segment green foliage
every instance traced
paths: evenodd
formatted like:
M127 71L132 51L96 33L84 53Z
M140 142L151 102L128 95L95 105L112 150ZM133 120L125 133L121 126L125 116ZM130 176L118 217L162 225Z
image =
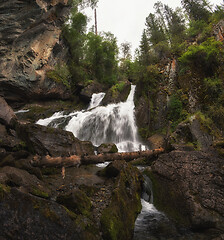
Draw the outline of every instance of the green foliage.
M223 53L223 46L221 42L217 41L216 42L214 38L208 38L206 41L199 45L191 45L187 50L179 59L180 63L184 66L189 66L193 69L196 68L204 71L205 72L205 76L209 76L213 75L218 65Z
M183 107L182 103L177 95L172 95L170 98L170 100L168 106L168 119L173 122L175 122L179 120L181 116L181 114Z
M49 198L49 194L43 191L42 191L39 189L35 187L33 187L31 191L31 192L33 195L47 199Z
M201 34L200 38L203 39L204 39L210 35L211 29L210 25L209 25L203 20L198 20L196 21L191 21L189 24L189 28L187 30L187 34L190 38L194 38L198 36L200 34Z
M91 32L87 34L86 51L86 64L90 70L91 74L95 79L101 83L105 83L109 85L113 85L117 80L117 63L118 63L117 59L118 49L117 45L117 41L113 34L109 33L105 33L101 36L95 34Z
M209 97L209 101L211 101L215 100L219 97L222 92L222 80L218 78L214 77L210 77L212 78L205 78L204 80L204 84L206 92L207 93Z
M51 70L46 73L47 77L55 81L56 82L61 83L67 87L69 89L71 88L70 83L70 81L71 75L67 65L65 64L61 64L63 65L56 65L54 70Z
M192 0L182 0L181 2L186 12L191 20L203 20L207 22L208 21L211 14L211 8L209 4L206 0L196 0L198 1Z

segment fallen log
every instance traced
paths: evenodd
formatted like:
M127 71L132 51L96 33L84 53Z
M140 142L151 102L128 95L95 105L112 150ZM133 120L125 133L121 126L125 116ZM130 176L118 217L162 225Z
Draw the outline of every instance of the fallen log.
M124 160L128 162L135 159L142 158L155 158L160 154L165 152L165 149L161 148L158 149L150 150L134 152L113 153L102 154L91 156L83 156L81 160L81 164L86 165L84 164L102 163L108 161L120 160Z
M164 153L166 149L160 148L158 149L135 152L113 153L101 154L97 155L81 156L73 155L69 157L52 157L48 155L43 157L37 156L34 157L31 162L32 165L38 167L60 167L64 166L67 167L78 166L81 164L85 165L90 164L105 163L103 162L109 161L120 160L124 160L128 162L139 158L147 158L147 160L154 159L160 154Z

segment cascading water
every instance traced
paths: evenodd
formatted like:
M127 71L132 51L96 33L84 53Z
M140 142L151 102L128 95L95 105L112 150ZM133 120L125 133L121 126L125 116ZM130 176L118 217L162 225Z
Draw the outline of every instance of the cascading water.
M133 240L155 240L168 239L169 237L173 237L171 233L175 232L175 228L167 217L161 212L157 210L153 204L153 198L152 185L151 181L148 177L144 175L145 182L144 183L144 189L141 200L142 208L141 212L138 216L135 222L134 236ZM170 232L169 234L166 232ZM165 232L165 237L164 235Z
M135 86L131 85L131 90L127 99L126 102L122 102L115 104L110 104L106 106L99 106L105 94L103 93L93 94L90 105L86 111L73 112L68 115L64 115L63 112L55 113L52 117L45 119L41 119L36 123L41 125L57 127L61 124L66 122L65 130L70 131L80 140L87 140L92 141L93 145L98 146L103 143L115 143L117 146L119 151L122 152L138 151L141 145L143 151L145 147L139 140L137 131L137 127L135 123L134 110L134 100ZM65 119L70 122L67 123Z

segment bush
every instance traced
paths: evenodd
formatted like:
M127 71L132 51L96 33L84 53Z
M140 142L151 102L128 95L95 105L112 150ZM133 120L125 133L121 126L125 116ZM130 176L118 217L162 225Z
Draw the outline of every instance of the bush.
M69 80L70 80L71 75L67 65L65 64L61 64L63 65L56 65L54 70L51 70L46 73L47 77L55 81L56 82L64 84L69 90L71 87Z
M185 66L189 66L194 69L199 69L204 72L205 72L205 75L210 76L214 75L214 73L218 66L224 52L223 50L223 46L221 42L217 41L216 42L214 38L208 38L206 41L199 45L194 45L190 46L187 50L179 59L180 62L182 66L187 67Z
M168 119L173 122L177 122L180 119L182 111L183 108L182 103L177 96L178 95L172 95L170 98L170 100L168 106Z

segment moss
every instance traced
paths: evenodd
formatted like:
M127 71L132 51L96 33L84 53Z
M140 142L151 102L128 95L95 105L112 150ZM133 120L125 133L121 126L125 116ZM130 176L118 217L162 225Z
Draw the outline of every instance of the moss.
M0 184L0 200L4 199L5 195L11 191L11 188L10 187L3 184Z
M82 214L88 216L90 215L90 210L92 205L90 200L84 192L78 189L76 189L71 193L67 195L61 195L57 197L57 202L65 206L70 210L75 212L77 214Z
M108 240L127 239L132 239L132 235L134 227L135 220L138 214L141 210L140 193L140 176L138 172L132 166L127 164L125 170L121 170L120 174L116 181L116 186L112 194L111 202L107 208L103 211L100 221L101 221L101 229L103 233L103 239Z
M65 209L69 216L72 220L76 220L77 219L77 215L75 213L64 206L62 207Z
M55 211L51 209L50 204L49 206L47 202L43 200L34 199L32 200L33 206L33 208L36 210L40 211L41 214L48 219L49 219L54 222L60 224L61 224L60 219L60 218Z
M19 144L16 145L16 146L11 150L15 152L18 151L23 150L27 150L27 146L25 142L24 141L20 141Z
M109 153L117 153L118 151L118 149L116 145L114 144L110 150Z
M49 194L45 192L40 190L40 189L33 187L31 191L31 195L32 194L39 197L47 199L49 198Z
M68 90L69 88L70 90L71 86L69 82L70 77L70 73L67 65L65 64L61 64L63 65L59 65L55 66L55 69L53 70L48 71L46 75L47 75L47 77L58 83L62 83Z

